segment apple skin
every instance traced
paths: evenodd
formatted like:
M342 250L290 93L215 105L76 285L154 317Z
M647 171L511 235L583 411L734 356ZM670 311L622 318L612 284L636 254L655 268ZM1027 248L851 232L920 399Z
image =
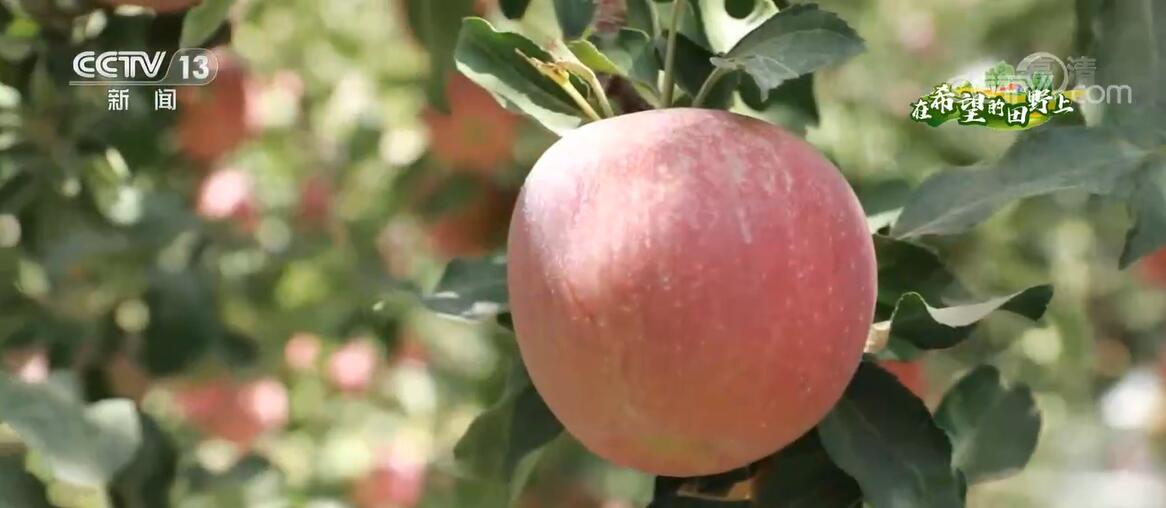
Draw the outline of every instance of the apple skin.
M838 400L860 363L876 300L876 264L870 232L857 198L835 166L799 138L770 124L726 112L691 109L669 109L636 113L589 124L565 136L544 154L525 181L510 227L508 285L519 350L534 384L554 414L591 451L619 465L665 476L699 476L738 468L781 449L817 424Z

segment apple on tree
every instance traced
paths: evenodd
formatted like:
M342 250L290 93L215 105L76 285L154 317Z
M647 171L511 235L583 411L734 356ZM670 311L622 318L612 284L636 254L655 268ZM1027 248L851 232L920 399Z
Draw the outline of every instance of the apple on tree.
M861 359L875 304L876 272L871 234L856 196L836 168L803 140L773 125L726 112L670 108L615 117L571 131L544 154L525 181L511 224L508 246L510 305L521 354L534 385L563 425L592 451L618 464L669 476L697 476L741 467L787 445L815 426L841 396Z
M449 104L450 113L444 113L431 108L424 112L423 117L430 133L431 150L434 157L453 168L485 174L498 173L513 157L513 148L521 121L516 115L503 109L488 93L460 75L452 75L446 85L446 94Z
M212 163L235 149L251 136L252 129L247 120L249 99L248 94L248 73L243 61L228 50L220 47L213 50L218 63L218 71L214 80L206 87L182 87L178 92L179 112L176 133L180 147L187 156L197 162L204 164Z

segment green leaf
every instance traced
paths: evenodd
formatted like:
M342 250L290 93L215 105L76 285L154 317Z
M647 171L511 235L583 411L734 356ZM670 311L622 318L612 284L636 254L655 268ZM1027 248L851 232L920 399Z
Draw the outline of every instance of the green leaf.
M501 9L504 15L509 19L515 20L522 18L532 0L500 0Z
M911 347L906 350L929 350L950 348L967 339L975 328L977 323L996 310L1005 310L1033 320L1039 319L1045 312L1053 294L1052 286L1034 287L1009 295L992 298L980 302L942 307L932 307L919 293L909 293L902 295L891 317L890 341L906 341ZM911 359L901 354L895 357L901 360Z
M785 127L793 132L804 135L808 126L818 125L819 119L819 112L813 89L814 78L811 73L785 82L780 85L766 97L754 80L747 76L742 80L739 90L743 102L749 107L759 112L763 118Z
M567 45L580 61L597 72L625 77L646 86L655 87L660 69L660 65L651 40L647 33L635 29L623 28L612 38L595 37L593 41L573 41Z
M27 471L25 465L25 457L23 453L13 453L7 450L0 453L0 490L3 494L0 498L0 508L54 508L48 498L46 486L34 475Z
M754 482L753 498L757 506L768 508L855 508L861 506L863 495L858 483L835 464L822 446L817 430L812 430L770 458Z
M61 389L47 383L26 384L0 373L0 420L9 425L31 449L46 459L56 479L80 486L102 487L109 483L133 458L141 442L141 427L132 401L116 399L105 400L86 407Z
M816 5L800 4L771 17L747 35L722 57L713 58L712 63L719 67L736 70L743 70L753 78L760 89L762 99L784 82L845 60L861 52L864 45L863 40L842 20L832 13L818 9Z
M995 165L988 167L958 168L946 170L926 180L912 194L891 231L896 238L908 238L930 235L945 235L961 233L984 221L1000 208L1014 201L1064 190L1081 190L1094 194L1121 196L1129 192L1131 185L1130 176L1140 165L1145 152L1120 138L1112 131L1082 127L1036 129L1020 138Z
M474 15L474 0L447 0L440 2L429 0L406 0L404 4L409 24L416 38L427 50L430 62L430 73L427 91L429 103L442 110L447 110L446 83L449 74L454 68L454 52L458 43L458 33L450 28L461 22L463 18Z
M582 124L583 114L564 90L533 67L521 54L547 62L553 61L549 55L528 39L520 35L495 31L489 23L479 18L468 18L463 21L455 56L458 69L476 83L492 93L503 105L529 115L550 130L560 135Z
M1033 454L1039 438L1042 420L1031 391L1025 386L1005 387L997 369L988 365L982 365L966 375L947 392L936 413L936 421L950 436L954 450L954 463L966 476L970 484L1001 478L1023 469Z
M474 259L455 259L448 264L440 280L430 295L424 297L423 302L431 310L440 314L467 319L480 319L497 315L508 310L508 297L505 259L500 256Z
M675 61L675 80L677 85L692 99L698 94L701 87L715 68L711 61L713 54L681 33L677 35ZM727 107L731 102L733 92L740 80L740 73L734 73L721 79L710 94L703 107L715 109L721 109ZM660 54L664 54L664 48L658 47Z
M857 481L861 488L866 502L873 508L956 508L964 506L962 480L952 467L952 448L947 436L935 423L923 402L901 385L894 376L869 361L864 361L836 406L817 427L823 445L833 462Z
M154 274L153 279L144 299L149 309L149 321L144 333L144 344L141 352L143 363L153 375L167 375L175 373L194 363L224 335L212 289L197 272L170 273L159 272Z
M876 310L876 321L889 320L903 295L909 293L918 293L928 300L940 301L947 297L966 298L970 296L963 287L932 250L922 245L881 235L873 235L878 271L878 304Z
M1120 260L1120 265L1123 269L1142 257L1156 251L1166 245L1166 162L1159 159L1139 172L1130 206L1134 216L1134 225L1127 231L1126 242Z
M180 47L198 47L209 40L227 19L228 13L235 0L204 0L188 11L183 19L180 43Z
M661 32L666 32L671 30L670 24L674 6L680 4L686 10L681 21L681 27L678 32L707 51L712 51L705 25L702 19L702 14L700 6L700 0L688 0L681 2L671 2L661 3L657 1L656 5Z
M454 448L455 457L468 473L477 478L508 485L520 473L519 466L522 461L560 435L563 428L536 391L520 361L516 360L511 370L504 393L494 405L475 419Z
M904 203L911 192L911 185L904 180L894 179L881 179L854 183L854 190L868 219L870 230L880 234L885 233L884 228L889 229L901 211Z
M1103 122L1108 125L1117 125L1133 136L1161 144L1166 136L1166 60L1161 56L1166 49L1166 6L1157 0L1128 0L1119 2L1106 2L1099 15L1099 35L1096 54L1097 84L1108 87L1128 87L1130 101L1107 100Z
M627 16L627 27L633 29L641 31L653 38L660 32L658 20L652 0L626 0Z
M170 492L176 476L179 453L171 439L153 418L143 413L139 413L142 435L142 443L132 461L117 474L109 491L115 506L122 508L158 508L170 506Z
M595 18L598 5L597 0L554 0L555 10L564 38L569 41L579 39L585 35Z

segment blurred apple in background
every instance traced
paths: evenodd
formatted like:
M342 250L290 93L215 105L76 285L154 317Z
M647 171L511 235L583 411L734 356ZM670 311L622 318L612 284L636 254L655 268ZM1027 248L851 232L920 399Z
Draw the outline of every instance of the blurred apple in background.
M310 333L303 332L293 335L285 345L284 352L284 356L285 362L289 368L295 371L305 371L314 369L318 360L322 347L321 341L319 337Z
M373 470L354 484L352 494L352 500L358 508L410 508L418 504L424 492L428 462L425 456L413 447L397 444L382 452Z
M1138 262L1137 269L1141 279L1145 283L1166 289L1166 249L1162 249L1145 257Z
M487 174L497 174L513 159L513 148L521 121L516 115L503 109L491 95L461 75L451 75L447 84L447 95L450 112L444 113L431 108L423 113L423 118L429 129L432 154L438 160L457 170L463 170Z
M248 112L247 71L242 61L232 53L222 48L215 48L214 53L218 61L219 69L214 81L207 86L191 87L180 87L178 94L178 121L176 127L178 141L184 153L193 160L206 164L215 161L235 149L252 134L247 119Z
M37 346L9 349L3 352L0 358L5 369L16 378L27 383L35 383L44 381L48 376L50 368L48 356L44 349Z
M140 402L150 388L152 379L147 370L134 360L132 355L122 352L118 352L113 355L106 368L110 391L114 396L127 398L136 402Z
M249 174L237 168L229 167L213 171L204 178L198 190L196 210L200 216L212 220L234 219L246 230L250 231L255 227L258 219L254 193L253 182Z
M282 427L287 422L289 410L288 394L285 386L276 378L267 377L246 381L240 381L230 378L221 378L204 381L175 389L174 396L183 417L194 427L207 435L229 441L243 448L248 448L265 432Z
M320 173L306 178L301 185L299 193L298 215L302 225L309 227L318 227L324 225L328 220L331 214L333 190L332 182L325 176Z
M427 228L430 247L441 257L446 258L479 256L487 253L505 242L510 219L518 194L515 190L502 188L492 182L482 181L477 184L472 197L450 210L444 211L430 221Z
M365 391L372 382L378 366L380 357L380 351L372 341L367 339L360 339L349 342L331 354L327 362L327 379L334 387L343 392L356 393Z

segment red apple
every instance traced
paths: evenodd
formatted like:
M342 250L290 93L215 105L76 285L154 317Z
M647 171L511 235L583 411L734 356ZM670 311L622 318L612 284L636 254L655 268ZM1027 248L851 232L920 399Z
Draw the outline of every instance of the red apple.
M240 169L228 167L216 170L207 175L203 180L198 191L196 210L200 216L208 219L217 220L232 218L239 218L247 213L252 206L253 196L253 184L251 176Z
M0 360L5 368L16 378L27 383L36 383L44 381L48 378L50 367L49 359L45 350L37 345L18 349L11 349L4 351Z
M361 392L367 389L373 381L379 362L380 354L375 344L368 340L356 340L346 344L336 351L329 357L327 367L327 377L334 387L343 392L354 393Z
M247 72L241 61L230 52L218 47L214 52L218 61L218 72L213 82L204 87L181 87L178 94L178 110L179 117L176 129L179 144L187 156L201 163L213 162L236 148L252 134L247 121L248 102L247 91Z
M119 352L113 355L106 367L107 376L110 390L115 396L127 398L139 403L151 387L152 379L148 371L137 362L129 353Z
M921 362L880 361L879 365L897 378L903 386L907 388L918 397L922 399L926 397L927 387Z
M353 501L358 508L410 508L416 506L423 496L426 481L427 463L414 457L391 452L379 460L379 464L366 476L355 483L352 494Z
M627 7L626 0L599 0L596 12L595 27L595 31L601 34L610 34L617 33L622 27L626 25L627 11Z
M1145 257L1138 262L1138 267L1142 280L1149 284L1159 287L1166 288L1166 248L1163 248Z
M436 217L428 226L429 244L439 257L448 258L478 256L483 255L502 244L506 237L506 230L518 193L501 187L489 181L482 181L469 201Z
M177 388L173 394L182 415L195 428L209 435L232 442L243 448L250 447L255 440L266 432L283 426L287 422L289 409L286 387L279 381L273 378L263 378L242 382L228 378L220 378Z
M565 136L541 157L524 184L510 227L508 286L520 352L536 388L568 431L595 453L617 464L667 476L698 476L738 468L781 449L817 424L838 400L860 362L875 303L876 267L870 232L858 200L836 167L803 140L773 125L727 112L692 109L669 109L636 113L589 124Z
M501 107L490 94L463 76L451 75L447 84L446 93L450 110L448 114L431 109L424 112L423 117L430 131L432 153L435 158L456 169L487 174L496 173L512 160L514 143L517 139L520 120L517 116Z
M312 175L301 183L298 215L304 226L317 227L326 223L331 213L333 189L331 181L323 175Z
M310 333L302 332L293 335L285 345L284 352L284 356L285 362L290 369L297 371L306 371L314 369L322 347L321 341L318 336Z

